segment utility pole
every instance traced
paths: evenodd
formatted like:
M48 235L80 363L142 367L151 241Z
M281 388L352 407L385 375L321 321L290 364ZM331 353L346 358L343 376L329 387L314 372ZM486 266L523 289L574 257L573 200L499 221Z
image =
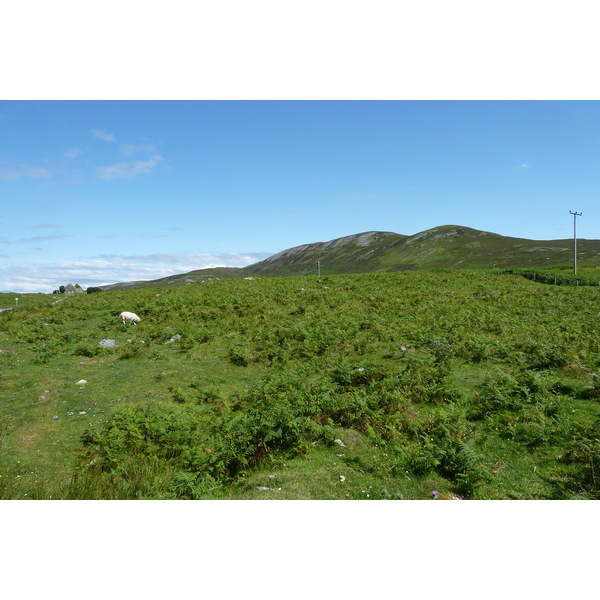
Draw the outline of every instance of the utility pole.
M577 273L577 247L576 226L576 217L582 215L582 213L575 212L571 211L568 212L573 215L574 219L574 272L575 276Z

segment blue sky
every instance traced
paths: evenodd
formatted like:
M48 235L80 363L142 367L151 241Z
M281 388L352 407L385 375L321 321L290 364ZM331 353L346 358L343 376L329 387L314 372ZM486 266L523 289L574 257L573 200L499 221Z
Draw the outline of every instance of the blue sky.
M244 266L290 247L372 230L392 231L410 235L439 225L457 224L515 237L551 239L572 237L571 209L584 213L578 221L578 237L600 238L600 216L595 208L600 189L597 173L600 160L600 103L593 101L5 101L0 103L0 190L3 208L0 218L0 291L49 292L69 282L87 286L158 277L211 266Z

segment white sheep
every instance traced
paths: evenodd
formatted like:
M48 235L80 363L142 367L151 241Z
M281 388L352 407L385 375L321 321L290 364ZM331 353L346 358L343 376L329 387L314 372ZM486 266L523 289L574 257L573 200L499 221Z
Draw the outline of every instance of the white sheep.
M134 325L140 322L140 318L134 313L125 311L126 312L122 312L119 316L122 320L124 325L127 322L132 322L135 324Z

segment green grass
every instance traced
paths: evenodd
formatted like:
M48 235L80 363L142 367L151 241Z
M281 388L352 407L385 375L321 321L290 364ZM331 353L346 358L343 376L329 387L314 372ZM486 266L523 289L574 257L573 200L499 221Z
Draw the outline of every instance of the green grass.
M440 498L491 499L598 499L600 470L600 343L598 336L598 287L547 285L515 275L478 271L430 271L328 276L320 283L308 277L215 280L168 288L152 288L65 297L38 294L19 296L19 306L0 315L0 497L52 499L430 499L434 489ZM142 319L140 325L122 325L117 316L123 310L135 311ZM0 306L12 306L15 295L1 295ZM104 338L116 339L117 347L98 346Z

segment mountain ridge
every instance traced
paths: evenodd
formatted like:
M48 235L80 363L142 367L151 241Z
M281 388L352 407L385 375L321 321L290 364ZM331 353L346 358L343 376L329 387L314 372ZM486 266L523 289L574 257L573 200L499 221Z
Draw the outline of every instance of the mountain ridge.
M224 267L197 270L153 280L121 283L99 286L103 290L175 285L193 282L208 278L271 276L317 275L317 262L323 274L377 272L388 272L404 270L554 267L573 264L573 239L532 240L507 236L457 225L445 225L432 228L410 236L387 231L367 231L322 242L304 244L281 251L261 261L242 268ZM583 266L600 266L600 240L578 239L578 265Z

